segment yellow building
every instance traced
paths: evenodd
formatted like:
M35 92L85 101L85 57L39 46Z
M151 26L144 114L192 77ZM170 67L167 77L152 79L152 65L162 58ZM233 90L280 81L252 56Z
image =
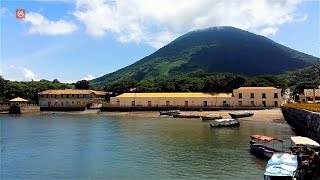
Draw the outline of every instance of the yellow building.
M112 104L125 107L128 106L147 106L151 107L164 106L172 106L177 107L181 106L206 107L238 106L263 106L276 107L280 105L281 99L281 89L277 89L272 87L242 87L232 91L234 92L229 94L223 93L216 94L212 93L191 92L185 93L186 92L178 93L125 93L110 99Z
M236 106L259 106L278 107L281 103L281 89L279 89L272 87L241 87L232 91L235 99L235 102L234 102Z
M69 89L66 89L62 90L48 90L38 93L39 99L39 103L40 107L69 107L86 106L86 104L94 102L104 101L106 93L106 92L101 91L89 90Z

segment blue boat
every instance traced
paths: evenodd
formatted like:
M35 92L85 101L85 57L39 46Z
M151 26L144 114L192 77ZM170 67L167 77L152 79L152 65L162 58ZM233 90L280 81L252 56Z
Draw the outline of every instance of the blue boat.
M267 180L279 179L288 180L292 180L296 175L296 173L295 173L298 167L298 164L297 155L295 155L287 153L274 153L271 159L268 161L265 173L264 174L264 179Z

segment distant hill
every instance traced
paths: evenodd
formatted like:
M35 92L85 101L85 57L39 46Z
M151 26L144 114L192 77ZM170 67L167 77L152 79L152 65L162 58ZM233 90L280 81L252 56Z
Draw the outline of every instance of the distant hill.
M167 45L158 50L152 54L130 65L112 73L107 74L91 81L92 86L102 86L106 83L130 77L136 80L141 80L146 78L162 76L186 74L197 74L217 72L229 72L246 76L269 75L277 75L286 71L290 71L320 63L320 59L316 57L302 53L279 44L265 37L258 35L239 29L231 27L214 27L205 29L193 31L181 36Z

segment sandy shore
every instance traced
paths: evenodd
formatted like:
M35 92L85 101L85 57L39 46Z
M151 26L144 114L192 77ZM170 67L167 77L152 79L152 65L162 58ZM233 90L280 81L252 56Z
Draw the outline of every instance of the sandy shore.
M252 117L242 118L242 120L267 121L275 121L279 122L284 121L284 119L280 108L276 108L278 109L260 110L251 110L254 114ZM99 114L109 115L114 116L128 116L147 117L167 117L165 116L159 116L159 112L157 111L145 111L141 112L100 112ZM181 114L191 114L200 115L217 114L221 115L224 118L231 118L229 114L231 112L235 112L234 110L223 110L219 111L201 111L203 112L195 111L182 111ZM242 112L240 110L236 112Z
M173 117L167 116L159 116L159 111L143 111L121 112L100 112L100 110L88 110L84 111L68 112L40 112L40 108L38 107L22 107L21 112L22 110L22 114L34 115L41 114L54 114L59 113L63 114L82 115L93 114L111 116L126 116L131 117L129 116L136 117L152 117L171 118ZM242 120L255 121L270 121L281 122L285 121L280 108L276 108L278 109L254 110L249 110L255 114L251 117L242 118ZM219 111L182 111L181 114L207 115L210 114L218 114L222 116L224 118L231 118L229 114L231 112L235 112L235 110L221 110ZM236 112L240 112L245 110L240 110Z

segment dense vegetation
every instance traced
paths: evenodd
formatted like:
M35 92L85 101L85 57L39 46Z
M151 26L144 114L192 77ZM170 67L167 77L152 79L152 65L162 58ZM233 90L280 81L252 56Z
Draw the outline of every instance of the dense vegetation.
M301 69L299 69L295 71L292 71L284 73L278 76L281 80L285 81L286 84L293 89L295 94L297 93L299 94L303 92L303 89L314 88L316 88L320 86L320 65L315 65L313 66L308 67Z
M108 83L103 87L105 91L118 93L131 92L232 92L233 89L243 86L269 86L278 87L284 89L291 87L294 91L294 93L301 93L306 88L314 88L320 86L320 64L297 70L284 73L278 76L258 76L250 77L229 73L221 73L201 74L185 75L165 76L154 78L149 78L139 81L135 80L132 78L126 78ZM7 81L0 76L0 102L4 102L18 96L25 98L34 102L38 102L38 92L50 89L60 89L71 88L86 89L90 88L88 81L83 80L79 81L74 84L65 84L61 83L57 80L49 81L45 80L26 82Z
M232 92L232 90L238 88L242 86L272 86L282 88L284 89L287 88L285 81L273 76L244 77L244 76L228 73L216 73L212 74L202 75L197 76L193 75L184 75L169 77L149 78L141 81L137 81L129 78L123 79L109 83L104 87L105 91L120 93L133 91L136 92Z
M25 98L33 102L38 102L38 92L50 89L58 89L73 88L74 86L75 85L61 83L57 80L56 79L51 82L52 81L45 80L35 81L25 82L21 82L5 80L1 75L0 78L0 102L4 102L16 97L20 97Z
M216 72L229 72L246 76L277 75L287 71L295 70L301 68L314 64L320 63L319 58L311 56L283 46L267 38L245 31L236 28L228 27L215 27L191 32L182 36L150 55L142 59L131 65L114 72L92 80L91 83L94 87L103 87L106 83L128 78L138 81L152 79L156 79L160 77L194 74L206 74Z

